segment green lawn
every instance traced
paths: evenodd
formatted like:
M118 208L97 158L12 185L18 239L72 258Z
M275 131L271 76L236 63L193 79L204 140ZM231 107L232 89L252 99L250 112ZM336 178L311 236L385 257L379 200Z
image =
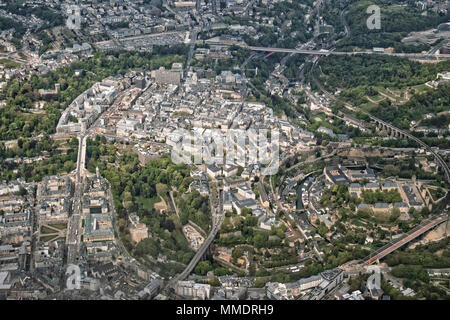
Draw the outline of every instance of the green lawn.
M420 85L413 86L410 88L412 88L417 92L415 93L420 93L425 91L430 88L428 86L424 84L420 84Z
M20 63L15 62L7 59L0 59L0 65L3 65L5 69L11 69L16 68L20 66Z
M58 223L54 224L49 224L49 226L55 228L59 230L63 230L67 228L67 223Z
M47 242L55 238L55 236L53 235L51 236L45 236L40 238L40 241L45 242Z
M445 196L445 190L441 188L439 189L428 188L434 201L435 201Z
M45 226L42 226L41 229L40 233L43 234L53 234L58 232Z
M136 198L136 202L145 209L150 210L153 208L154 204L160 202L161 200L159 196L154 197L150 198L138 197Z
M366 227L366 223L362 222L360 219L355 217L356 218L352 218L351 221L351 222L354 226L365 227Z

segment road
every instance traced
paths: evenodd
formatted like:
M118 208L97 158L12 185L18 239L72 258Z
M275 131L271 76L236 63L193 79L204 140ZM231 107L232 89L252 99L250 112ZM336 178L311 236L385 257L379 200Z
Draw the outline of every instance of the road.
M115 102L108 111L99 116L97 120L88 129L81 132L78 137L79 143L77 159L77 166L75 176L75 188L72 207L72 214L69 218L67 229L66 241L67 247L67 264L77 264L79 257L79 251L81 242L82 228L82 210L83 184L84 178L87 173L86 166L86 159L87 139L94 131L99 122L102 117L107 117L117 109L117 103L123 95L120 93ZM127 251L122 248L122 251Z
M186 61L186 65L184 71L184 77L187 77L187 73L189 70L189 69L194 52L195 48L195 45L198 33L196 29L192 29L190 33L190 37L191 43L189 49L188 56Z
M8 59L9 60L19 63L23 64L27 64L29 62L20 58L15 57L14 55L18 53L16 52L10 52L8 53L0 53L0 58Z
M178 208L175 202L173 195L173 191L169 191L169 194L171 202L173 206L173 208L178 217L180 216L179 213Z
M277 208L276 209L276 213L278 213L282 210L284 210L284 208L281 203L280 201L280 197L278 193L279 192L275 192L272 181L272 176L269 176L269 182L271 190L271 192L275 201L276 201Z
M72 206L72 214L69 218L67 229L66 241L67 245L67 264L76 264L78 259L79 250L79 246L81 242L82 227L81 222L82 221L81 214L81 208L83 189L83 185L82 180L84 172L84 168L86 149L86 136L82 136L78 137L79 143L75 184L75 189Z

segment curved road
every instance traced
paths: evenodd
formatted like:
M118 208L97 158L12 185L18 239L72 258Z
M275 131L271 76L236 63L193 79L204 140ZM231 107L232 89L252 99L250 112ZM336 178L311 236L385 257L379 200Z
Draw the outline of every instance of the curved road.
M450 169L448 165L442 157L438 154L429 146L424 142L408 132L396 127L391 124L384 121L368 113L363 110L354 108L349 104L343 101L342 101L347 109L353 111L357 110L365 114L372 120L378 122L383 125L384 125L392 130L396 131L402 134L406 137L416 142L423 147L428 151L433 154L438 164L443 168L445 175L447 181L450 182ZM315 83L324 94L329 98L333 100L340 100L326 90L323 87L317 80L311 72L312 78ZM314 68L316 64L312 67Z
M374 121L375 121L399 133L416 142L423 147L428 151L433 154L436 160L443 169L446 177L447 181L450 182L450 170L448 165L442 157L437 153L429 146L421 140L414 136L408 132L398 128L389 123L386 122L368 113L364 112L366 114Z

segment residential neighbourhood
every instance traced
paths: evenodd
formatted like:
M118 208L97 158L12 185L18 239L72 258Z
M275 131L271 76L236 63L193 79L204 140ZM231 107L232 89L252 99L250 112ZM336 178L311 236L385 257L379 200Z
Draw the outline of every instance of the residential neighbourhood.
M291 300L300 305L308 300L449 300L450 242L449 238L450 140L450 30L448 5L443 0L415 1L373 1L383 15L381 28L368 29L368 3L360 0L225 0L111 0L4 0L0 5L0 300L189 300L256 301Z

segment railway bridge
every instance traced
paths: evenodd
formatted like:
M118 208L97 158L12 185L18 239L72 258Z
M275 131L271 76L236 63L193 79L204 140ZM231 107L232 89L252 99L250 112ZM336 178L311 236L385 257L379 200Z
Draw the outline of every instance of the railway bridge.
M398 128L389 123L386 122L370 114L366 113L372 121L374 121L378 127L392 135L396 137L406 138L414 141L422 147L424 148L432 154L436 160L436 161L443 170L447 181L450 182L450 169L448 165L444 159L435 151L429 146L421 140L410 133L404 130Z

